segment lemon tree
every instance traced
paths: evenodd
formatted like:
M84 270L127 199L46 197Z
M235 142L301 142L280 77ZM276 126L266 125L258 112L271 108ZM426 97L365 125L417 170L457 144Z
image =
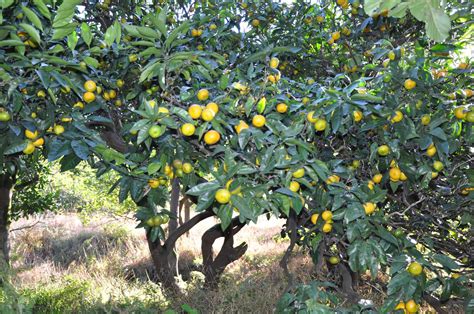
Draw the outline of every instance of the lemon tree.
M430 14L422 12L413 1L392 1L389 8L383 1L321 1L314 5L301 0L290 5L272 1L232 1L180 2L154 6L132 1L127 7L120 2L88 3L84 8L79 1L65 0L59 4L39 0L27 4L3 0L2 5L0 60L1 93L2 170L13 160L41 154L52 160L59 159L63 170L72 169L82 161L88 161L100 175L113 170L122 176L111 189L118 189L121 201L130 196L139 206L136 216L140 227L145 228L152 258L162 284L175 288L177 258L174 250L177 239L205 218L216 216L221 223L202 234L203 270L208 284L215 284L227 265L245 254L247 243L234 246L234 234L263 215L287 219L283 232L291 241L281 263L289 279L288 291L279 304L280 311L291 311L302 304L310 311L337 309L342 298L359 301L356 286L364 273L374 281L381 272L390 280L375 282L386 295L382 310L416 312L423 299L442 312L443 305L469 299L468 272L472 259L469 234L472 223L472 140L473 121L471 60L463 53L472 36L472 3L426 1ZM307 287L296 287L287 266L296 245L311 254L317 271L327 279ZM179 206L189 201L195 203L196 216L178 226ZM225 241L216 255L211 246L221 236Z

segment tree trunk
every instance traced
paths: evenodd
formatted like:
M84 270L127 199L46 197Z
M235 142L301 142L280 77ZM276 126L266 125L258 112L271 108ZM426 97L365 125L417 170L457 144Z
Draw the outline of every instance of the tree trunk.
M177 228L178 227L179 211L178 213L179 205L180 189L180 185L179 178L174 178L172 181L172 186L170 204L170 212L177 218L175 219L171 219L169 223L169 234L173 233Z
M178 291L178 286L176 285L175 278L178 275L177 270L177 259L175 249L176 241L184 234L201 221L215 214L207 210L206 212L202 212L196 215L188 221L180 226L172 232L171 231L163 244L159 239L154 242L149 238L149 232L147 235L147 240L151 255L154 267L157 273L158 278L165 288Z
M9 211L11 203L12 194L13 180L9 175L4 174L0 176L0 265L9 263Z
M248 248L247 244L244 242L234 248L234 235L240 231L245 224L240 222L238 217L233 218L231 223L227 230L223 231L220 224L218 224L206 231L202 237L202 248L201 246L203 261L203 270L205 277L205 282L207 287L215 288L217 285L220 277L227 266L238 259L243 256ZM214 259L213 253L213 244L219 237L224 237L224 242L220 251Z

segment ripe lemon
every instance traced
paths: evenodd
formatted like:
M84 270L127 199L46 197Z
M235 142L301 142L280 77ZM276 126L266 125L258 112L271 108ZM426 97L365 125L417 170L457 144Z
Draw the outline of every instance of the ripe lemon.
M313 214L310 219L311 219L312 224L314 224L314 226L317 222L319 215L320 214Z
M160 113L169 114L169 109L168 109L164 107L158 107L158 112Z
M310 99L307 97L303 97L302 100L302 102L305 106L308 102L309 104Z
M192 37L199 37L199 30L197 29L192 29L191 32Z
M8 112L4 111L0 111L0 122L8 122L11 118L10 114Z
M53 129L53 131L56 135L60 135L60 134L64 133L65 129L62 125L55 125Z
M252 125L258 128L263 127L265 125L266 121L265 117L262 115L255 115L252 120Z
M109 94L110 99L115 99L117 95L116 91L114 90L109 90L108 94Z
M416 87L416 82L414 80L408 79L404 81L404 87L408 90L410 90Z
M353 117L355 122L358 122L362 120L363 118L363 113L361 111L357 110L353 111Z
M39 147L44 145L45 141L44 142L44 138L39 138L33 142L33 144L35 147Z
M330 184L340 182L340 177L337 175L331 175L331 177L330 175L326 181L327 184Z
M403 113L400 111L396 111L394 115L391 120L392 123L397 123L403 120Z
M389 172L390 180L394 182L396 182L400 180L401 174L401 170L397 167L392 167Z
M423 270L423 268L420 263L415 262L413 262L409 264L408 269L407 269L410 274L414 276L417 276L421 274Z
M395 310L405 310L405 303L402 301L400 301L395 308Z
M33 132L27 129L25 131L25 137L29 139L33 139L37 138L38 134L38 132L36 130Z
M177 169L181 169L183 164L181 160L177 159L173 160L173 164L172 162L174 168Z
M464 110L464 108L462 107L457 107L456 109L455 107L454 113L457 119L462 119L466 118L467 114Z
M439 172L432 172L431 175L432 180L433 179L437 178L439 174L437 173Z
M454 273L450 276L454 279L458 279L461 275L457 273Z
M218 104L214 103L215 102L211 102L207 104L205 108L211 110L216 114L219 112L219 108Z
M217 25L215 24L211 24L209 27L210 30L216 30L217 29Z
M318 23L320 23L324 22L324 17L322 16L317 16L316 19Z
M301 168L297 169L297 170L293 172L292 177L297 178L302 178L305 174L305 172L304 168Z
M371 180L369 180L367 184L368 188L371 190L375 189L374 188L374 182Z
M332 224L331 223L327 223L327 221L323 226L322 230L324 233L328 233L331 232L332 228Z
M83 98L86 103L90 103L94 101L96 97L94 93L90 92L86 92L83 94Z
M378 147L377 151L380 156L386 156L390 153L390 149L388 145L382 145Z
M318 119L315 123L314 126L315 126L315 130L318 131L324 131L326 129L327 125L327 124L326 120L322 119Z
M368 215L372 214L375 210L376 209L376 205L374 203L370 202L367 202L363 205L364 209L365 212L367 216Z
M84 107L84 103L80 101L79 101L75 103L73 107L76 108L83 109Z
M124 86L124 81L122 79L118 79L116 83L118 88L120 88Z
M325 210L321 215L322 219L326 221L328 221L332 219L333 215L331 211L327 210Z
M416 313L418 310L418 306L414 300L410 300L406 302L405 307L406 311L409 313Z
M203 101L207 100L209 97L209 91L206 89L200 89L197 94L197 96L198 100Z
M331 34L331 36L334 41L338 41L336 40L340 39L340 32L338 31L334 32Z
M400 181L406 181L408 179L404 172L401 172L400 175Z
M35 151L35 147L32 142L28 142L27 145L23 151L23 153L27 155L31 154Z
M194 104L188 108L188 112L191 118L196 120L200 118L203 110L202 109L200 105Z
M194 169L192 165L189 163L184 163L182 166L182 171L187 174L191 173Z
M96 91L97 87L96 83L95 82L91 80L87 80L84 84L84 87L87 92L92 92Z
M279 103L276 108L277 112L282 113L286 113L288 109L288 106L284 103Z
M426 125L425 126L429 124L431 120L431 117L430 116L426 114L427 115L423 115L421 119L421 120L422 125Z
M440 161L435 161L433 164L433 168L438 172L441 172L439 171L443 170L444 166L442 162Z
M295 181L291 181L290 184L289 189L294 192L296 193L300 189L300 185L299 183Z
M148 181L148 185L153 189L155 189L159 187L160 183L159 179L151 179Z
M193 124L189 123L186 123L181 126L181 133L186 136L190 136L194 135L195 131L195 126Z
M315 112L314 111L310 111L307 115L307 119L310 123L314 123L318 121L318 118L316 117L314 117Z
M130 55L128 58L130 63L131 62L136 62L138 60L138 56L135 54Z
M203 120L208 122L213 120L214 116L215 116L215 112L212 110L207 108L203 110L201 116Z
M474 91L470 89L465 89L464 88L463 93L467 99L468 98L469 98L473 96L474 95Z
M215 197L216 201L221 204L227 204L230 200L231 194L229 190L225 189L220 189L216 192Z
M383 175L379 173L377 174L375 174L372 179L373 182L377 184L380 183L383 177Z
M162 135L164 130L158 125L154 125L150 127L148 131L149 136L153 138L157 138L161 136Z
M241 131L245 129L248 129L249 127L247 123L241 120L240 120L238 125L235 126L235 131L236 129L237 134L240 134Z
M44 90L41 90L37 92L37 96L41 98L45 98L46 96L46 94Z
M274 57L272 58L271 58L269 63L270 67L276 69L278 67L279 63L279 59L275 57Z
M213 130L209 130L211 131L206 132L204 136L204 140L206 144L211 145L213 145L217 143L220 139L220 135L217 131Z
M436 147L432 144L431 144L426 151L426 154L430 157L434 156L435 155L437 151Z

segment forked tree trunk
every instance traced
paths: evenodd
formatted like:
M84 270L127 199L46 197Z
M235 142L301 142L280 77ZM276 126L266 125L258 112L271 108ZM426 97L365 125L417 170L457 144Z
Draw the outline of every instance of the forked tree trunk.
M4 174L5 175L0 175L0 266L5 266L1 264L7 264L8 266L9 260L9 211L11 203L13 183L13 179L8 175Z
M177 291L178 289L174 278L178 275L177 270L177 259L175 249L176 241L184 234L201 221L215 214L207 210L206 212L202 212L196 215L188 221L177 228L174 232L170 232L166 240L163 242L158 239L154 242L150 240L149 233L147 235L147 240L151 255L153 264L159 280L165 288Z
M205 283L207 287L214 288L217 286L220 277L227 266L244 255L248 248L247 244L244 242L234 248L234 235L240 231L245 224L240 222L238 217L232 219L230 226L224 231L222 229L220 224L218 224L206 231L202 237L202 250L203 264L205 279ZM213 255L213 244L219 237L224 237L224 242L221 249L215 258Z

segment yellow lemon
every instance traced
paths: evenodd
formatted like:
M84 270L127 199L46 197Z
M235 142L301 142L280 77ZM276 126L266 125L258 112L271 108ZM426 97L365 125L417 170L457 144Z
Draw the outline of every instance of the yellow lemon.
M191 118L196 120L200 118L203 110L202 109L200 105L194 104L188 108L188 112Z
M328 233L331 232L332 228L332 224L331 223L327 223L327 221L323 226L322 230L324 233Z
M215 197L216 201L221 204L227 204L230 200L231 194L229 190L225 189L220 189L216 192Z
M321 216L323 220L328 221L332 219L333 215L331 211L327 210L326 210L322 212Z
M391 168L389 172L390 180L396 182L400 180L401 174L401 170L399 168L395 167L393 168Z
M29 139L33 139L37 138L38 134L38 132L36 130L33 132L27 129L25 131L25 137Z
M241 120L240 120L238 125L235 126L235 131L236 129L237 134L240 134L241 131L245 129L248 129L249 127L247 123L245 121Z
M264 126L266 122L266 118L264 116L260 115L255 115L252 120L252 123L254 127L260 128Z
M371 202L368 202L363 205L365 213L367 214L365 215L369 215L371 214L375 211L376 207L376 205L375 204Z
M195 131L195 126L193 124L189 123L186 123L181 126L181 133L186 136L190 136L194 135Z
M305 174L305 172L304 168L301 168L297 169L297 170L293 172L292 177L297 178L302 178Z
M214 103L215 102L211 102L207 104L205 108L211 110L216 114L219 112L219 108L218 104Z
M269 63L270 67L276 69L278 67L279 63L279 59L275 57L274 57L272 58L271 58Z
M208 122L213 120L214 116L215 116L215 112L212 110L207 108L203 110L201 116L203 120Z
M299 188L300 190L300 185L299 183L295 181L291 181L290 184L289 189L294 192L298 192Z
M316 117L314 117L315 112L314 111L310 111L307 115L307 119L310 123L314 123L318 121L318 118Z
M326 129L327 125L327 124L326 120L322 119L318 119L315 123L314 126L315 126L315 130L318 131L324 131Z
M23 151L23 153L27 155L31 154L35 151L35 147L32 142L28 142L27 145Z
M197 94L197 96L198 100L203 101L207 100L209 97L209 91L206 89L200 89Z
M423 267L417 262L412 262L408 267L408 269L407 269L410 274L414 276L417 276L421 274L423 270Z
M319 215L320 214L313 214L311 217L311 222L315 225L318 219Z
M209 130L211 131L206 132L204 136L204 140L206 144L211 145L213 145L217 143L220 139L220 133L214 130Z
M284 103L279 103L276 108L277 112L282 113L286 113L288 109L288 106Z
M404 81L404 87L408 90L410 90L416 87L416 82L414 80L408 79Z
M373 182L377 184L380 183L383 177L383 175L379 173L377 174L375 174L372 179Z
M84 84L84 87L87 92L92 92L96 91L97 87L96 83L95 82L91 80L87 80Z
M86 92L83 94L83 98L86 103L89 103L94 101L96 97L94 93L90 92Z
M353 117L355 122L358 122L362 120L363 118L363 113L361 111L357 110L353 111Z

